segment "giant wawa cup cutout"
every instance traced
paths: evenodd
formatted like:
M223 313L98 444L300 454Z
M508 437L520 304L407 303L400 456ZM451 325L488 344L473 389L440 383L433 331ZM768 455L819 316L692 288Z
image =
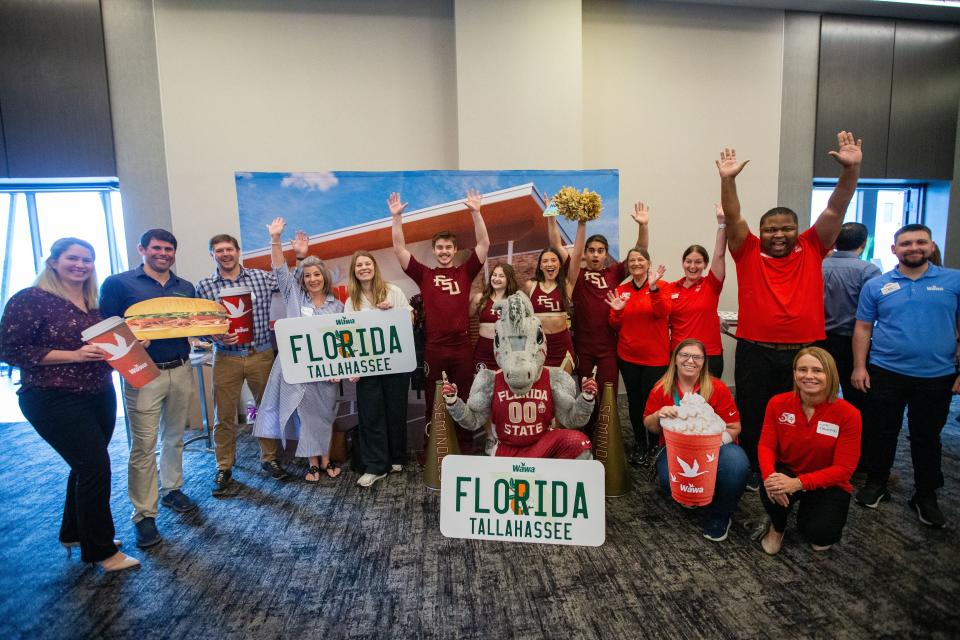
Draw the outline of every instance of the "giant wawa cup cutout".
M230 333L237 335L238 339L237 344L248 344L253 342L254 325L253 318L253 301L252 290L248 287L240 286L220 288L219 294L220 302L226 310Z
M113 316L81 331L81 337L85 342L96 345L109 354L107 361L124 379L130 385L135 388L141 388L159 376L160 371L123 319L117 316Z

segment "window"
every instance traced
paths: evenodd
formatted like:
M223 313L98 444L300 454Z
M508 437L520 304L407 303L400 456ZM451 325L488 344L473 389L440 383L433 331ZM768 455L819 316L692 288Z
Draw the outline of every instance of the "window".
M925 185L919 184L861 182L845 214L844 222L860 222L867 227L869 234L863 258L872 261L885 272L896 266L898 259L889 251L895 231L906 224L922 221L927 217L920 213L924 211ZM811 224L813 224L825 208L836 183L818 181L814 183L811 207Z
M92 243L96 253L96 274L101 283L107 276L127 270L121 197L116 183L96 184L26 184L0 181L0 214L5 224L0 224L0 309L5 306L10 297L22 289L31 286L49 253L54 240L64 237L77 237ZM22 421L16 397L18 374L4 364L0 370L0 423ZM122 402L118 406L118 415L122 415Z

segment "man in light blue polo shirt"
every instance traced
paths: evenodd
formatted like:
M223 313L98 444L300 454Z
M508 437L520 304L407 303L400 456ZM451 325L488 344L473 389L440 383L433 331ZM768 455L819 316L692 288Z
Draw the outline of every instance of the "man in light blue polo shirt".
M856 494L856 502L872 509L890 498L886 485L894 459L905 407L909 407L908 420L914 475L914 494L909 502L923 524L941 528L946 522L937 504L936 489L942 487L940 432L946 422L952 393L960 393L960 378L957 374L957 333L960 314L960 271L938 267L929 262L933 247L930 229L923 224L909 224L896 232L892 249L900 263L895 269L867 282L861 292L853 338L854 368L852 379L854 386L867 393L868 405L864 418L862 449L867 476L867 484Z

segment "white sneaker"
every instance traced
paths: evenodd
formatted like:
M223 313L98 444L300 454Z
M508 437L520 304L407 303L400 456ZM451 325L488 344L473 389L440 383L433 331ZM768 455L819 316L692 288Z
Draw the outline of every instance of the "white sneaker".
M399 473L403 471L403 466L399 464L393 464L390 469L390 473Z
M377 481L386 477L386 474L380 474L378 475L370 473L365 473L358 479L357 484L358 486L366 488L370 487Z

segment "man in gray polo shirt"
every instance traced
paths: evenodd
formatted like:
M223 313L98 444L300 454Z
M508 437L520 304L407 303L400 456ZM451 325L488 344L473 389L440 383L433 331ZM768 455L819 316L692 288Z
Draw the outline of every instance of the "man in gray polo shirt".
M868 237L868 228L859 223L852 222L843 224L835 245L835 251L824 259L822 266L824 285L824 304L826 339L818 345L830 353L836 362L844 398L863 413L866 398L865 394L852 386L851 377L853 366L852 339L856 318L857 305L863 285L870 279L882 274L876 265L861 259Z

